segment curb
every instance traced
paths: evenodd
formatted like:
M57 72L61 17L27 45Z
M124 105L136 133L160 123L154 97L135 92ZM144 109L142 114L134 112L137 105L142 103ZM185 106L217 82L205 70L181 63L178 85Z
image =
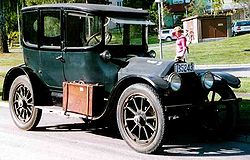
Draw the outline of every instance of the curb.
M210 65L194 65L198 68L203 69L216 68L220 68L218 69L223 68L250 68L250 64L219 64L213 65L214 64Z

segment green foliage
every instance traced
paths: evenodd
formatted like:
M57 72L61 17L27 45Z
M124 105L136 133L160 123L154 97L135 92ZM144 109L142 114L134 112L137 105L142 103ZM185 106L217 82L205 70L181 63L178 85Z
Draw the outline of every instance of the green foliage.
M189 12L189 16L193 16L196 15L201 16L205 14L206 14L206 1L202 0L193 0L189 5L188 10ZM212 6L211 5L212 9L212 13L215 15L219 14L222 10L222 6L224 2L224 0L211 0Z
M205 11L205 9L206 5L204 0L193 0L189 5L188 9L189 13L189 16L193 16L197 15L199 16L204 15Z
M250 20L250 1L248 0L232 0L236 3L240 3L243 7L244 5L244 9L246 13L245 12L246 16L245 14L246 17L244 18L249 18Z
M18 42L19 36L19 32L15 31L11 32L8 34L9 46L12 47L14 42Z
M86 3L86 1L88 1L88 3L105 3L105 0L30 0L26 0L26 5L30 6L31 5L44 4L48 3L46 4L59 3Z
M213 14L215 15L219 14L222 10L222 6L224 2L224 0L212 0L212 6Z
M136 8L149 9L150 7L154 2L154 0L123 0L123 5L129 7Z
M6 25L6 19L5 14L6 16L6 9L5 11L6 5L7 5L9 1L5 0L1 0L0 3L0 52L2 53L6 53L10 52L8 50L7 40L6 29L5 23Z
M150 16L150 20L156 24L158 24L158 13L157 4L155 3L153 3L151 7L150 7L148 11L149 11Z
M45 17L44 20L44 27L45 25L44 31L44 35L47 37L55 37L60 35L61 34L60 31L61 33L60 26L60 22L58 18L54 17Z

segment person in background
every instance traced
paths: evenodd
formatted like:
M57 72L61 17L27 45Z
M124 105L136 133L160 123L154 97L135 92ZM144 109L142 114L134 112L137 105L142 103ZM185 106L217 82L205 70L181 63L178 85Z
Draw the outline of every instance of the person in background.
M176 43L176 53L175 60L178 61L186 61L187 59L187 51L188 53L187 41L186 37L182 34L183 32L180 26L178 26L174 28L174 33L173 31L174 36L178 37L177 38Z

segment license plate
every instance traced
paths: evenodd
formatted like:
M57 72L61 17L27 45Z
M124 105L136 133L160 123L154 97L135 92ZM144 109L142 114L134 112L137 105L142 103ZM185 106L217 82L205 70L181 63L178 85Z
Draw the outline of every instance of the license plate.
M178 73L187 73L194 72L194 65L192 62L191 64L185 63L176 63L174 66L174 71Z

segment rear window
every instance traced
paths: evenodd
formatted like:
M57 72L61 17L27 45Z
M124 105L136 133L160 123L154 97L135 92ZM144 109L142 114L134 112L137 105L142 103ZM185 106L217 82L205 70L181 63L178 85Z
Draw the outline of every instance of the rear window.
M163 31L163 33L167 34L171 31Z
M236 26L250 26L250 21L240 21L242 22L238 22L237 21Z
M38 42L38 12L36 11L32 11L34 12L27 12L23 14L23 24L22 22L23 28L22 26L23 30L23 40L24 40L26 44L30 45L37 46Z

